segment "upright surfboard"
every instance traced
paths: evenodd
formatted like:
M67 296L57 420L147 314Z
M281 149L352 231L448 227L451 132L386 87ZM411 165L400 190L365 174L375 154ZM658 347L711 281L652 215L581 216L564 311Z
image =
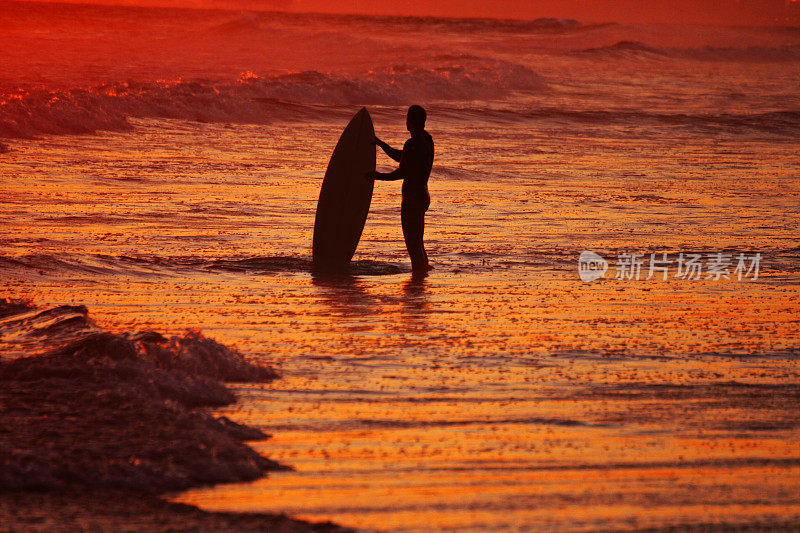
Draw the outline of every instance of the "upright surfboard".
M373 181L365 179L367 173L376 169L376 149L373 141L375 137L371 118L366 108L362 108L351 120L340 137L329 162L322 185L317 205L312 252L314 269L318 271L335 271L347 268L355 252L367 218L373 191Z

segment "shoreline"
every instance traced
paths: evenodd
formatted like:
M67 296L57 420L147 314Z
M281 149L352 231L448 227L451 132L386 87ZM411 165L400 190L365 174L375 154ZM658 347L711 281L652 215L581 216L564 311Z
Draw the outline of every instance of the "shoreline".
M263 432L205 412L207 408L231 404L237 399L222 382L267 382L280 376L270 368L249 363L238 353L190 329L183 337L167 338L155 332L113 334L96 327L84 306L61 306L44 310L25 302L0 300L0 334L36 344L39 353L10 359L0 355L0 523L9 531L110 529L125 530L223 529L233 531L350 531L331 523L316 524L272 514L210 513L188 505L168 502L158 497L168 492L220 483L255 480L272 471L289 468L255 453L244 441L267 439Z

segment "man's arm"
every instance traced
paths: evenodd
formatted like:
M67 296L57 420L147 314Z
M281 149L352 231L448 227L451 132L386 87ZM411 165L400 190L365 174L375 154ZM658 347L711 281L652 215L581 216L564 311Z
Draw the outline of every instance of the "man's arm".
M402 157L402 150L397 149L393 148L383 141L376 137L375 140L375 144L381 148L386 154L388 156L396 162L400 162Z
M365 175L366 179L385 181L391 181L400 180L408 177L410 173L413 174L413 170L415 163L419 158L419 146L410 139L405 143L403 151L399 151L401 155L398 168L392 172L384 173L373 171Z

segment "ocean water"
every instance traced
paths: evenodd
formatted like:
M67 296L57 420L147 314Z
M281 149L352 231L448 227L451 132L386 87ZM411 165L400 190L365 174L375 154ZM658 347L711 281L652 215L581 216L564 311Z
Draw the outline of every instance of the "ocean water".
M294 469L255 482L194 490L173 497L212 510L274 511L381 531L626 530L662 527L796 527L800 518L799 404L800 188L800 32L795 28L736 28L372 17L78 6L0 2L0 46L10 53L0 69L0 141L11 150L0 155L0 295L45 305L86 304L94 321L113 332L150 329L173 334L192 328L280 371L284 377L268 385L235 386L241 402L221 413L274 434L255 448ZM405 141L404 111L412 102L426 106L436 149L425 241L435 270L425 279L411 276L399 223L400 183L378 183L352 275L330 279L311 276L309 266L315 204L328 158L348 119L366 105L379 136L398 148ZM604 277L589 283L579 277L579 256L594 251L609 263ZM3 357L32 353L47 343L29 337L0 338ZM677 277L679 256L700 255L701 275ZM624 268L632 253L641 271ZM379 154L379 165L388 171L391 161Z

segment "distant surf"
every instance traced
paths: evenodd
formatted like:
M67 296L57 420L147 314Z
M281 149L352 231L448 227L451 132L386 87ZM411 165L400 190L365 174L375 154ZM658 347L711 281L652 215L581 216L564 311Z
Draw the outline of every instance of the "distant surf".
M544 80L529 68L507 62L476 58L445 58L434 68L400 65L370 72L360 77L350 77L313 71L264 76L245 71L236 81L185 80L181 79L146 82L113 82L89 88L55 89L41 87L20 89L0 96L0 137L29 138L45 134L85 134L100 130L123 131L131 129L128 117L179 119L198 122L229 122L261 124L284 120L324 120L351 114L341 107L357 105L402 105L409 101L460 100L501 97L515 91L536 91L545 88Z
M25 139L43 136L133 130L132 118L174 119L195 122L262 124L342 121L358 106L403 106L420 101L430 106L464 110L449 117L454 120L494 119L506 111L506 120L548 117L540 97L557 94L576 80L555 75L548 64L565 62L569 73L587 62L631 62L685 68L685 62L766 63L790 66L800 60L800 35L795 28L704 28L607 23L591 24L571 19L545 18L530 21L246 12L211 10L73 5L0 1L0 44L9 50L9 60L0 74L0 138ZM556 110L560 118L615 123L614 115L561 100ZM780 130L781 124L757 113L792 113L798 110L788 101L782 109L728 111L732 114L751 112L754 120L771 122L766 129ZM715 117L669 117L651 116L656 122L714 123ZM652 110L643 107L620 114L619 120L638 119ZM97 20L98 9L107 23L118 29L113 38ZM91 54L74 44L92 38ZM795 117L788 117L787 135L794 135ZM720 115L721 128L732 121Z

